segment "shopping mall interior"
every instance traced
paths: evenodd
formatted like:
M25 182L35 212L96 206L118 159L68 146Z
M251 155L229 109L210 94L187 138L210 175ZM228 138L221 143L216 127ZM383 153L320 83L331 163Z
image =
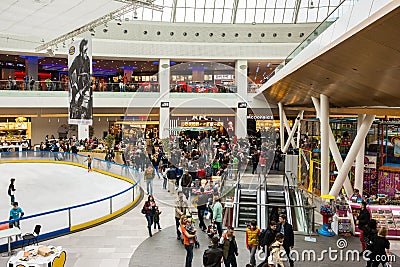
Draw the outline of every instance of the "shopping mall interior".
M2 1L0 8L0 167L1 173L0 216L0 264L10 267L33 266L77 267L164 266L393 266L400 266L400 73L399 0L24 0Z

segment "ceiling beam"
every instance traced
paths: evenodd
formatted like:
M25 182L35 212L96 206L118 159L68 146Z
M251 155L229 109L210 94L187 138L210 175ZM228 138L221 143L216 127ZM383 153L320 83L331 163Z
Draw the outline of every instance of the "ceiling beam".
M380 116L400 116L400 108L389 108L391 107L384 108L378 107L380 108L368 107L348 107L344 108L330 108L330 112L331 114L340 115L351 115L366 114ZM307 112L311 112L315 113L315 108L295 107L285 106L284 109L290 111L294 111L303 110Z
M296 24L298 20L298 16L300 8L300 5L302 0L296 0L295 5L293 20L293 23Z
M177 0L173 0L173 7L172 11L171 22L175 23L176 21L176 12L177 4Z
M97 27L115 19L120 19L124 15L140 7L153 9L159 11L163 11L163 6L154 5L153 0L148 1L144 0L117 0L118 2L127 3L127 4L120 8L109 13L74 30L70 32L60 36L35 48L36 52L42 51L46 49L51 48L66 41L67 40L89 31Z
M232 15L232 24L235 24L236 22L237 12L239 1L240 0L234 0L234 7Z

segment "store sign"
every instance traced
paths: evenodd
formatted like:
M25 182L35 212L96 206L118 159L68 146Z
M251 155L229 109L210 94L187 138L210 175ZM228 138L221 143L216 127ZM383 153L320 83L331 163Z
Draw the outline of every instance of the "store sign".
M273 120L273 116L271 115L249 115L248 114L247 119L262 120Z
M169 102L161 102L161 108L169 108Z
M225 74L223 75L214 75L214 79L217 80L232 80L234 79L234 75Z
M196 116L196 115L191 117L193 118L191 119L192 121L195 120L212 120L211 118L207 118L206 115L200 115Z
M377 156L367 155L365 155L364 158L364 167L367 168L372 169L376 169L377 160Z
M224 123L223 122L209 121L182 121L181 123L181 127L223 127Z
M247 108L247 103L245 102L238 102L238 108Z

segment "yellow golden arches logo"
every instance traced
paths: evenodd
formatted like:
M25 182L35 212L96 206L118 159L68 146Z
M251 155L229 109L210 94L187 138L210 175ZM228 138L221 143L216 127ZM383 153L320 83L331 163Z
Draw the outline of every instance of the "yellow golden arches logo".
M70 55L74 55L75 51L75 46L71 46L69 49L69 53Z
M53 262L52 266L55 267L64 267L66 260L66 252L64 251L62 251L60 255L61 256L56 257L53 261Z

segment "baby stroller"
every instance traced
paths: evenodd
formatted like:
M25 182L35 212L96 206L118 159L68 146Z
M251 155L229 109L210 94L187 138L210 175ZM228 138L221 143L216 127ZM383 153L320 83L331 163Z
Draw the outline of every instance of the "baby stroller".
M213 238L214 235L217 234L217 228L215 224L213 223L211 223L207 228L207 234L210 239Z

